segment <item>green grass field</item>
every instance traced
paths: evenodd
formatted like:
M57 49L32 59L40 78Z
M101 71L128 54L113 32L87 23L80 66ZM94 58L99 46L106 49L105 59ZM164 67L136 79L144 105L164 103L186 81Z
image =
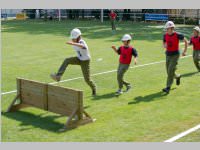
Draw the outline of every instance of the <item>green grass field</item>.
M59 84L62 86L84 90L84 105L87 111L92 117L97 119L96 122L62 133L57 132L65 124L66 118L53 113L47 112L34 108L28 108L12 113L2 113L2 141L65 141L73 141L120 142L135 142L139 141L152 142L161 142L170 138L200 123L200 101L199 97L200 91L200 75L196 73L196 69L190 56L179 61L178 71L183 75L181 86L177 87L174 83L173 89L169 95L165 95L160 91L165 85L166 79L165 64L164 62L131 69L127 72L125 78L132 83L133 87L131 91L120 96L116 97L114 93L117 89L116 71L92 77L98 86L98 92L96 97L92 97L90 89L86 84L83 79L79 79ZM2 23L2 92L12 91L16 89L16 77L20 77L45 82L53 82L49 77L49 73L57 71L64 58L76 55L72 47L65 44L69 37L70 30L77 26L82 30L84 39L88 45L92 56L91 69L92 74L118 69L118 57L110 48L112 45L121 46L120 38L126 33L134 33L134 40L132 43L139 53L138 65L141 65L165 60L164 50L162 49L163 24L138 23L126 22L117 24L117 31L116 35L112 35L109 22L102 23L90 21L72 21L54 22L8 21ZM62 79L68 79L82 76L81 70L79 66L70 66L64 75ZM11 94L3 95L1 103L2 111L5 111L15 96L15 92ZM189 38L192 33L192 26L181 25L177 25L177 30L185 34ZM194 135L189 135L182 140L184 141L200 141L200 133L199 131ZM188 48L188 55L192 54L192 49ZM134 66L132 62L131 66Z

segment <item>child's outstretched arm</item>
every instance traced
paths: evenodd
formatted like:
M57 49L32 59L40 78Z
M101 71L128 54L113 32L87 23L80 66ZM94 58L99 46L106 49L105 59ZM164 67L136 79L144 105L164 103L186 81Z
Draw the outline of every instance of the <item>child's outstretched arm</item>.
M163 48L166 49L167 47L166 42L163 42Z
M67 44L77 46L84 49L85 47L83 44L77 43L70 41L65 43Z
M133 50L132 54L134 57L134 63L136 66L137 62L138 52L137 51L134 47Z
M137 57L134 57L134 64L137 65Z
M186 56L187 49L188 45L188 41L185 37L183 40L185 45L184 48L184 52L183 50L182 56Z
M112 46L111 48L118 54L118 52L116 46Z

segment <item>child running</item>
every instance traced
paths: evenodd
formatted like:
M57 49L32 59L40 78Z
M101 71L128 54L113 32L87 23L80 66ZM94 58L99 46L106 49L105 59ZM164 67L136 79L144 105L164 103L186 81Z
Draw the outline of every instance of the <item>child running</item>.
M166 89L165 87L162 91L168 94L170 91L171 87L173 83L174 77L176 80L176 85L180 85L181 74L176 74L176 69L180 55L179 48L179 40L183 40L185 44L184 50L182 54L182 56L184 56L186 55L187 47L187 40L184 36L183 34L175 32L175 25L172 21L168 21L165 26L166 32L164 35L163 40L163 45L165 49L166 47L166 64L167 78Z
M196 67L199 73L200 71L200 29L197 25L193 30L193 35L190 40L189 44L192 45L193 45L193 60Z
M123 93L122 89L124 84L126 87L126 92L128 92L131 88L131 84L127 82L123 79L125 73L128 69L130 65L132 59L132 55L134 56L134 60L135 66L137 63L137 59L138 55L136 49L131 46L130 43L132 38L131 37L129 34L125 34L122 38L123 45L118 48L118 49L114 46L112 46L112 48L116 53L120 55L119 60L119 64L117 74L118 85L119 87L118 92L117 90L116 94L119 95Z
M88 47L86 43L81 37L81 31L78 29L76 28L71 31L71 37L72 41L67 42L66 44L72 45L77 54L77 57L70 57L65 59L59 69L58 72L50 75L52 79L58 82L62 79L61 78L65 71L69 64L70 65L80 65L81 67L82 72L85 80L88 85L89 85L92 90L92 95L95 96L96 94L96 87L95 83L91 80L90 71L90 60L91 58Z

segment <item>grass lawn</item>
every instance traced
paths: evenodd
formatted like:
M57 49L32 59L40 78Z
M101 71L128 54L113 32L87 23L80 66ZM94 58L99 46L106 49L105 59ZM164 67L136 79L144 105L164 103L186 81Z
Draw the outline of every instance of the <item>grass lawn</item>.
M199 142L200 140L200 130L198 130L194 132L178 140L177 142Z
M63 133L58 132L65 122L67 118L53 113L47 112L34 108L28 108L12 113L2 113L2 141L102 141L112 141L116 142L125 141L129 142L144 141L150 142L153 141L160 142L172 137L200 123L200 101L199 97L200 91L200 75L196 73L196 69L193 64L192 57L187 57L179 61L179 71L183 76L181 86L177 87L174 83L173 89L169 95L165 95L160 91L165 85L166 79L165 62L131 69L126 73L125 78L132 83L133 87L131 91L120 96L116 97L114 93L117 89L116 72L99 75L92 77L98 86L98 95L92 98L90 88L87 86L83 79L79 79L59 84L62 86L76 88L84 91L84 106L86 106L86 110L92 117L97 119L97 121ZM49 77L49 73L57 71L64 58L76 55L71 46L64 44L69 38L70 30L77 26L82 30L84 39L88 45L92 56L91 69L92 74L117 69L118 63L118 56L109 48L113 45L119 46L122 44L120 40L124 33L134 33L134 40L132 43L139 53L138 65L146 64L165 60L164 51L162 47L163 25L155 24L125 22L117 24L117 31L116 35L112 35L109 22L104 23L88 21L81 21L45 22L39 21L35 22L27 21L8 21L2 23L2 92L12 91L16 89L16 77L20 77L45 82L53 82ZM68 79L82 76L81 70L79 66L70 66L64 75L62 79ZM1 106L3 111L8 107L15 95L15 93L2 96ZM193 26L178 25L177 30L183 32L188 37L191 35ZM185 141L200 141L200 139L195 137L191 139L185 139ZM188 48L188 55L192 53L191 48ZM132 62L131 66L134 66Z

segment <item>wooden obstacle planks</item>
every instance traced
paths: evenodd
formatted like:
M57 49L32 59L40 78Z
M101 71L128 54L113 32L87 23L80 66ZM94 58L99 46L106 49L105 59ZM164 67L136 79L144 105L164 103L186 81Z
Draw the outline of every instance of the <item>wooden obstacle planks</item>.
M82 93L82 91L75 90L67 88L59 87L60 86L49 85L48 88L48 110L52 112L57 113L64 115L69 115L75 110L73 109L77 109L81 106L79 106L79 102L83 100L83 97L79 97L80 93ZM82 100L79 100L80 99Z
M88 113L85 112L83 108L83 91L52 85L36 81L18 78L17 81L17 95L13 101L12 102L7 111L7 112L19 110L19 109L27 107L34 107L42 109L48 111L67 116L69 117L66 122L65 127L66 128L70 126L74 127L91 122L93 122L93 120ZM17 100L18 98L21 102L19 104L15 104ZM75 120L72 119L75 118Z
M20 79L21 98L22 103L37 107L45 110L49 109L47 107L47 87L48 85L44 83L28 80L24 79Z

